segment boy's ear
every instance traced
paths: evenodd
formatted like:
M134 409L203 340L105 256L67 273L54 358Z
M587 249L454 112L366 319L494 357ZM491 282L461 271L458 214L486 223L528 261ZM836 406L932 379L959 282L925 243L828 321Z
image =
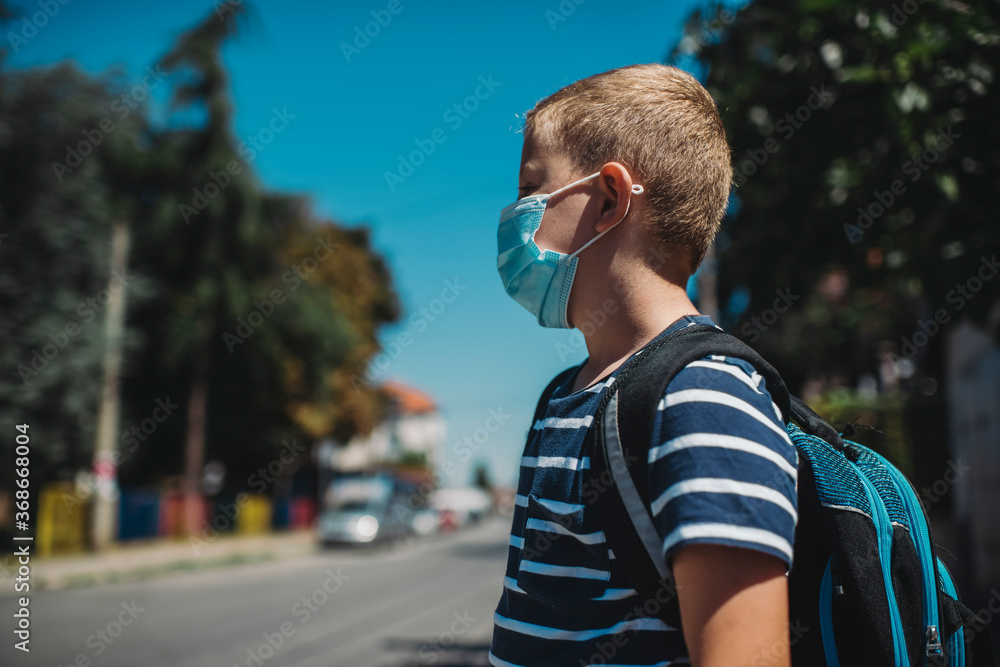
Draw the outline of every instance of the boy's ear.
M632 179L627 169L618 162L609 162L603 166L597 180L605 199L601 208L601 216L594 230L600 233L623 219L626 213L632 192Z

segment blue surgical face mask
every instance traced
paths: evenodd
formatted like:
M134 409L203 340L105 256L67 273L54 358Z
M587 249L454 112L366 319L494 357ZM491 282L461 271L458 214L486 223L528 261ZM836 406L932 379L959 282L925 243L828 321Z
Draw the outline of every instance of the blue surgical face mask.
M519 199L502 210L498 231L498 271L508 295L534 315L541 326L552 328L571 328L567 316L568 301L578 262L577 255L623 220L627 214L631 196L626 203L626 209L622 219L596 236L570 255L540 249L533 239L539 227L549 198L572 187L600 175L598 172L547 194L532 195ZM634 183L631 193L638 194L643 193L643 186Z

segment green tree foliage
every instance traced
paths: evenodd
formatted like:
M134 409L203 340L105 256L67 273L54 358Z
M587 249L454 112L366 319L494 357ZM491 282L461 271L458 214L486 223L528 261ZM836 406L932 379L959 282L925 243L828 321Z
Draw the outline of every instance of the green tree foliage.
M939 473L946 451L941 333L961 318L986 325L1000 292L1000 279L989 266L1000 250L1000 225L996 223L1000 186L1000 94L995 77L1000 55L1000 1L914 0L885 3L868 0L757 0L735 12L713 3L689 18L686 33L667 59L699 68L717 103L734 153L735 185L730 210L718 238L720 303L735 295L750 294L742 319L734 307L723 324L751 343L780 370L793 391L823 398L815 405L836 408L839 426L869 412L881 431L913 434L907 454L884 435L882 444L897 460L918 462L918 476ZM836 387L851 389L865 376L887 379L880 400L845 397ZM899 405L891 395L896 380L906 405ZM796 297L789 305L778 299L789 292Z
M189 402L185 436L189 472L198 468L191 454L203 436L208 455L229 462L234 477L244 479L260 465L267 463L285 440L337 436L346 438L371 429L382 410L382 396L372 388L357 392L338 381L376 350L376 327L399 317L389 271L370 248L366 229L350 230L314 219L304 198L263 192L251 170L249 147L234 136L227 77L219 52L246 10L239 4L220 16L213 12L182 38L160 63L171 74L173 106L180 116L161 139L173 147L172 162L162 163L167 190L163 214L145 247L144 262L160 279L166 299L150 306L150 322L163 319L171 325L160 330L161 347L150 347L150 364L156 363ZM204 424L189 417L199 411L190 398L204 402ZM185 117L201 117L201 122L185 128ZM136 379L148 391L161 388Z
M492 480L488 466L483 463L477 463L474 469L473 476L473 486L481 489L487 492L492 492L494 486Z
M124 89L115 73L99 80L90 78L68 63L27 72L0 70L0 311L0 364L5 369L0 379L0 422L35 424L46 445L42 450L64 464L85 465L92 445L104 346L103 316L108 296L111 222L120 216L131 217L146 209L136 194L142 183L136 177L144 160L136 144L148 133L144 119L136 113L122 118L108 106ZM143 281L127 271L112 283L115 288L142 293ZM133 350L142 338L133 329L123 343ZM124 167L127 162L137 168L133 173Z
M199 471L202 459L224 460L237 490L244 490L250 473L273 460L286 441L308 442L331 435L344 441L371 428L382 415L384 400L376 388L350 385L377 347L377 327L400 317L389 269L371 246L367 228L349 228L315 217L305 196L266 192L233 131L229 81L219 52L247 11L242 3L209 15L180 38L154 69L156 85L167 89L171 105L165 121L153 127L147 105L127 97L135 84L116 71L94 79L69 64L25 70L0 70L0 332L6 345L0 346L0 421L5 424L29 422L40 426L37 453L66 475L90 467L105 344L100 294L109 285L111 228L116 219L129 222L132 248L124 275L127 295L121 422L121 484L128 486ZM69 322L80 326L64 347L58 345ZM58 347L58 354L46 359L45 345ZM43 361L31 362L37 348Z
M790 370L794 386L804 385L809 367L826 379L841 373L849 384L878 365L878 346L887 340L897 358L909 356L920 366L941 337L907 356L902 337L911 339L919 324L943 308L953 321L966 314L982 324L1000 289L1000 280L985 281L980 292L966 299L959 291L997 251L1000 229L995 219L998 202L1000 92L994 79L1000 44L1000 3L932 0L888 4L865 0L757 0L735 14L715 5L692 16L672 58L697 58L707 69L706 85L718 103L734 151L735 201L717 241L722 295L747 287L752 295L746 316L759 315L772 305L777 290L789 289L802 298L767 331L745 321L736 330L745 337L760 337L758 347ZM819 93L828 93L829 102L819 106ZM949 146L939 140L950 132L954 140Z

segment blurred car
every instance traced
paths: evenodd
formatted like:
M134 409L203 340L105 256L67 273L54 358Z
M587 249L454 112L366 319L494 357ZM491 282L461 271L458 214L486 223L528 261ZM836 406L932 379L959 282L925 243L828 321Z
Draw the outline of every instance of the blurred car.
M440 530L444 532L448 532L456 530L459 524L459 520L455 512L449 509L439 510L440 518Z
M344 474L333 480L323 498L323 504L317 524L320 541L327 546L395 541L412 535L415 529L411 524L412 511L406 511L409 494L408 485L403 484L391 475L381 472L360 472Z
M431 535L440 532L442 524L442 517L438 510L431 508L424 508L416 511L411 515L410 522L415 534L423 536Z
M446 527L457 527L476 522L492 511L492 496L481 489L473 487L444 487L436 490L431 496L429 504L441 513Z

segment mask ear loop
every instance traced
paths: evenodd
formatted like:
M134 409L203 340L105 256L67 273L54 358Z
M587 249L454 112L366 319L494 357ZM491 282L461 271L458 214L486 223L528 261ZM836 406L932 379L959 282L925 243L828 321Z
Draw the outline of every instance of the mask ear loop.
M567 261L575 257L586 248L623 221L627 215L631 200L631 194L626 203L626 208L625 213L619 221L598 234L573 253L567 256ZM643 186L639 184L633 184L631 188L631 193L636 194L642 194L644 190Z
M548 197L551 197L561 192L577 185L590 179L600 175L600 172L597 172L588 176L566 185L548 194Z

